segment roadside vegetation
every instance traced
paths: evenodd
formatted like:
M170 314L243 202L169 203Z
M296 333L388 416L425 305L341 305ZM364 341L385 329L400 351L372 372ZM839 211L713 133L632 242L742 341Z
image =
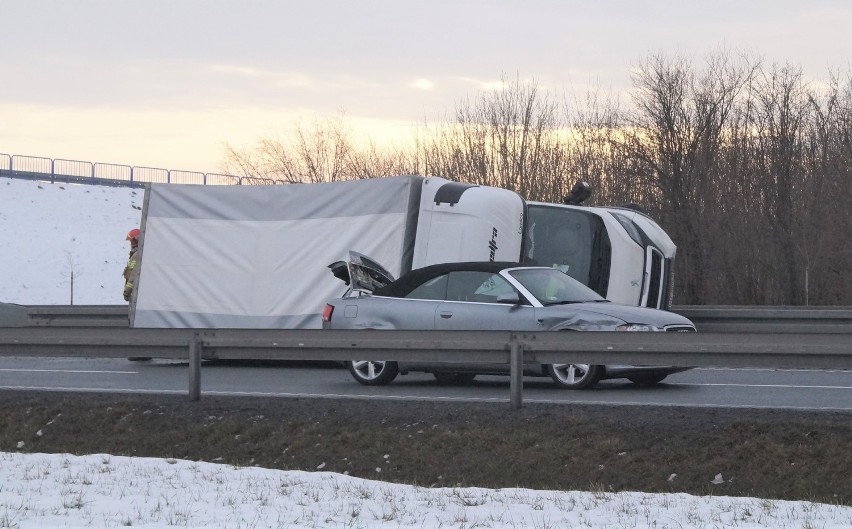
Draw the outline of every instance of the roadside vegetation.
M393 402L311 399L205 397L193 403L184 396L126 395L2 391L0 399L0 452L99 454L170 458L287 470L328 471L364 478L426 486L524 487L545 490L680 492L698 495L743 496L852 505L852 485L848 471L852 466L852 416L843 413L726 409L652 408L526 404L522 410L512 411L507 403Z

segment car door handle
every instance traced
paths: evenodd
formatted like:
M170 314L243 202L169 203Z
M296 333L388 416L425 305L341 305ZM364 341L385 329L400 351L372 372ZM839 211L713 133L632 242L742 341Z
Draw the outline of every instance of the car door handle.
M439 313L441 318L448 319L452 317L453 313L449 311L442 311Z

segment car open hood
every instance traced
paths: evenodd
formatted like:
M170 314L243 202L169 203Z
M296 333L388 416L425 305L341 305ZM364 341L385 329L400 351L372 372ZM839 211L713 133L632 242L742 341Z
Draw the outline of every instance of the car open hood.
M334 276L343 281L354 291L371 292L394 281L393 275L376 261L358 252L350 251L348 262L338 261L328 265Z

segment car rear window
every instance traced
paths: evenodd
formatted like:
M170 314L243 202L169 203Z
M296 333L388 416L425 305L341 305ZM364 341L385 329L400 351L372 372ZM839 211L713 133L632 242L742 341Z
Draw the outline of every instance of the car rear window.
M405 297L411 299L440 300L444 300L447 292L448 276L449 275L445 274L428 280L408 293Z

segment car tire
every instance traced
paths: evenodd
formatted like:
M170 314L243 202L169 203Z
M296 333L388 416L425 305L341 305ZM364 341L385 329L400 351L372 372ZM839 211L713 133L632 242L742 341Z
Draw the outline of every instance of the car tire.
M655 375L638 375L627 377L629 381L636 385L641 386L652 386L658 384L664 380L669 375L665 374L657 374Z
M358 382L364 385L372 386L385 385L394 380L399 373L399 369L396 362L386 361L368 361L362 360L348 362L348 368L353 377Z
M560 388L577 390L590 388L598 382L602 370L600 365L574 364L549 364L545 369L547 373Z
M438 384L445 385L465 385L470 383L476 378L476 373L441 372L434 372L432 373Z

